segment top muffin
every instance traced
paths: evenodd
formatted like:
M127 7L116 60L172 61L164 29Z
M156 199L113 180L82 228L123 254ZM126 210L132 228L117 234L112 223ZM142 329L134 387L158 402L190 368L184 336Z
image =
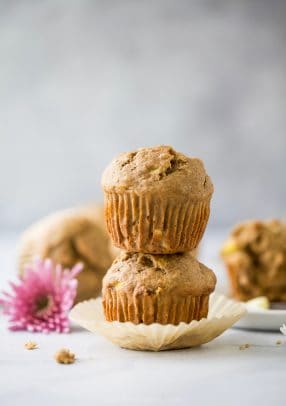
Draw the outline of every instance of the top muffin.
M170 192L179 190L184 194L191 194L193 199L198 199L208 197L213 193L213 186L211 181L205 170L203 163L199 158L190 158L180 153L175 151L172 147L163 145L149 148L141 148L136 151L124 153L117 157L106 169L103 174L102 181L104 190L109 191L126 191L130 190L145 191L156 188L167 190Z
M104 172L102 179L102 184L105 196L105 216L108 230L116 246L131 252L141 252L157 254L168 254L188 251L197 247L206 227L210 211L210 201L213 191L213 186L201 160L187 157L168 146L159 146L148 148L142 148L136 151L122 154L110 164Z

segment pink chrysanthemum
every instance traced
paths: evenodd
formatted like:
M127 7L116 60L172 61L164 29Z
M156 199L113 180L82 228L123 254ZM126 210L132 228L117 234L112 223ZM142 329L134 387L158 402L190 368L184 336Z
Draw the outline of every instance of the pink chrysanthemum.
M19 283L10 283L12 289L12 293L3 292L3 296L0 302L3 306L3 313L9 316L10 330L27 330L33 332L41 332L45 333L52 332L64 333L69 332L70 327L69 325L68 312L72 306L76 295L77 283L75 276L83 269L82 264L78 264L71 269L64 269L59 265L54 266L53 262L48 259L44 260L36 259L33 264L27 266L24 275L20 278Z

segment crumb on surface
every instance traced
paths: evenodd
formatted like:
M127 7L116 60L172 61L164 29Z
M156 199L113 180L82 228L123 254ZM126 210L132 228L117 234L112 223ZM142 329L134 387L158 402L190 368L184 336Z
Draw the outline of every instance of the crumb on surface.
M71 364L75 362L75 354L74 354L68 349L62 349L58 351L57 351L54 357L56 361L57 362L61 364Z
M250 344L247 343L239 346L239 350L244 350L250 347Z
M281 340L277 340L276 343L276 345L281 345L282 343L282 341Z
M25 349L30 350L38 349L38 344L32 341L29 341L24 344Z

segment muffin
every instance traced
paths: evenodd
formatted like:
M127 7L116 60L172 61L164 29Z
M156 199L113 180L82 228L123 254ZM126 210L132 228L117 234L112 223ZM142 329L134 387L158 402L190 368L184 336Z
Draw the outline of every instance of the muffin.
M194 258L190 253L169 255L156 255L136 253L123 253L115 260L103 279L103 287L102 292L105 317L107 321L114 321L150 324L154 323L178 325L181 321L187 323L207 317L208 311L209 295L215 289L216 278L213 272Z
M34 224L23 233L19 246L18 259L18 263L19 273L22 274L26 264L32 261L35 256L43 258L49 257L55 262L70 268L78 262L82 262L84 266L83 270L78 276L78 287L76 301L81 301L92 297L96 297L101 291L101 285L103 276L115 257L105 225L103 212L103 208L95 205L74 209L70 209L58 212L47 217Z
M151 148L142 148L136 151L122 154L109 165L104 172L102 182L105 198L105 216L108 230L115 246L130 252L140 252L156 254L169 254L189 251L197 247L202 237L207 224L210 212L210 202L213 191L213 186L201 160L187 157L168 146L159 146Z
M245 222L236 226L223 246L221 253L227 269L230 282L231 290L232 295L236 298L244 301L252 299L259 296L266 296L271 302L282 301L286 301L286 223L278 220L264 221L258 221L254 220Z

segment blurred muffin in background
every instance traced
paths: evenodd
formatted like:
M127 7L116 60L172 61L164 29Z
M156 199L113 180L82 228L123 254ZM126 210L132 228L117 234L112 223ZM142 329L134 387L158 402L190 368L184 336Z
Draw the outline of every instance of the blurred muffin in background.
M43 258L50 258L56 263L60 263L64 267L71 267L78 262L82 262L84 266L83 270L78 276L78 288L76 300L77 302L95 297L100 293L102 279L106 271L110 266L118 251L112 245L105 227L103 207L95 205L91 205L85 207L63 210L42 219L27 229L23 234L19 245L18 260L19 273L22 274L26 264L32 261L35 256Z
M222 247L221 254L227 268L232 294L235 298L245 301L260 296L266 296L271 302L286 301L286 223L278 220L264 221L253 220L242 223L236 226L231 233L229 237Z

